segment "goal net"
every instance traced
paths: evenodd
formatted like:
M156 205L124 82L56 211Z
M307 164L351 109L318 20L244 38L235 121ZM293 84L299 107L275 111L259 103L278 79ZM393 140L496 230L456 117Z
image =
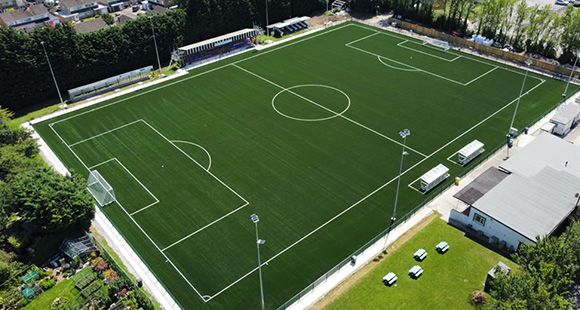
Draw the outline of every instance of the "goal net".
M436 39L428 37L424 37L423 41L423 45L430 45L435 46L441 48L445 51L449 50L450 48L450 46L448 42L443 40Z
M100 174L96 169L90 172L87 183L88 183L87 188L92 195L101 207L108 205L116 200L114 192L112 187L108 183Z

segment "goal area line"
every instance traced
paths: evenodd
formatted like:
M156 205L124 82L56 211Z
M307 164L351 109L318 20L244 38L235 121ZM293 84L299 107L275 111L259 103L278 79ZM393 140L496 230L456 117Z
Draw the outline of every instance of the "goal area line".
M184 276L182 272L170 261L164 253L168 248L161 249L157 245L133 218L133 214L127 212L122 205L118 203L127 215L159 251L180 275L205 303L216 297L258 269L257 267L247 273L237 280L233 282L213 295L202 295L192 284L188 278ZM390 183L397 178L393 178L358 201L330 219L309 233L305 235L263 263L262 265L266 265L270 262L290 249L327 225L353 208L366 199L390 184ZM402 176L416 167L427 159L431 157L468 132L477 127L513 103L516 100L514 100L477 124L432 153L427 155L414 165L403 172ZM75 145L80 144L85 141L78 141L72 144L67 144L57 132L53 126L55 124L65 120L60 120L60 121L50 124L50 127L76 158L90 171L89 168L72 149ZM216 70L230 66L233 64L228 64L207 72L204 72L198 75L189 77L187 79L193 78L203 74L207 74ZM532 76L531 78L539 79L541 82L521 96L526 95L544 82L544 80ZM167 140L167 139L143 120L138 120L132 123L143 121L146 125L150 127L160 135ZM231 212L232 213L243 208L249 204L244 198L245 204ZM121 102L127 99L123 99L101 107L102 108ZM495 67L484 74L488 74L498 68L505 69L501 67ZM141 92L133 97L144 95L146 92ZM171 144L183 152L180 148L176 146L173 142L168 140ZM221 220L221 217L208 225L209 228L214 222ZM293 44L302 42L303 40L293 42ZM426 72L421 69L415 68L418 71ZM154 91L160 88L159 87L149 91L150 92ZM225 214L223 218L227 217L230 214ZM380 58L387 58L376 54ZM172 85L181 81L181 80L170 84ZM126 124L122 127L128 126L133 124ZM96 138L91 136L88 140ZM170 85L164 85L161 87L166 87ZM342 27L352 26L353 25L347 25ZM375 36L378 32L370 36ZM69 119L76 117L77 116L70 117ZM351 46L348 47L357 49ZM406 64L400 63L401 64L407 66ZM480 78L484 75L482 75L477 78ZM355 26L362 27L358 25L354 25ZM326 34L325 33L319 34L321 35ZM91 113L89 111L84 113ZM196 163L201 166L197 161ZM456 80L455 83L459 83ZM205 170L209 170L204 167ZM99 134L103 135L104 133Z

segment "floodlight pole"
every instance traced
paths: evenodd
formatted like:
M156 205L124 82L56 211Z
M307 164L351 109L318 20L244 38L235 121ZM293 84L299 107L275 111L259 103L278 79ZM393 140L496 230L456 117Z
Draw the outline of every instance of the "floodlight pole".
M152 31L154 42L156 53L157 58L158 62L160 76L162 74L162 70L161 66L160 61L158 50L156 42L156 38L152 21L153 16L151 15L148 17L150 21L150 24Z
M265 243L265 240L259 239L258 234L258 226L259 218L256 214L252 214L251 217L252 221L255 223L256 233L257 257L258 255L258 266L259 272L260 286L261 300L262 310L266 309L265 308L264 297L263 288L263 284L261 266L260 249L260 245Z
M566 96L568 87L570 82L578 60L578 56L580 52L577 52L575 61L571 71L563 94L562 95L564 99Z
M403 148L401 157L400 166L398 177L396 193L394 206L393 213L389 227L389 230L385 238L384 251L386 252L388 233L390 233L390 229L395 221L396 221L396 211L400 186L404 156L409 154L405 151L406 143L406 138L410 135L410 131L409 129L405 129L399 133L400 135L403 139Z
M269 26L268 11L268 0L265 0L266 10L266 24L267 36L267 40L269 40L269 31L268 24Z
M520 91L516 105L512 119L510 125L508 129L508 136L511 136L510 131L513 126L517 112L522 95L525 84L529 70L530 65L531 67L532 61L528 59L528 60L525 61L526 66L527 65L525 74ZM505 143L507 147L507 152L506 159L509 158L509 142ZM508 141L509 141L510 137L507 137Z
M44 41L40 41L41 44L46 57L49 68L54 81L55 86L59 96L60 102L62 105L63 101L57 82L57 81L50 62L47 52L45 48L45 43Z

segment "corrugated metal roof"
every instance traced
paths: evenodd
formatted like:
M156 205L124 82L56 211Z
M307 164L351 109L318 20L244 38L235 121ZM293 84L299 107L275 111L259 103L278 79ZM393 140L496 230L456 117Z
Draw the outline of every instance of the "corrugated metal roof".
M566 124L578 117L580 113L580 105L574 104L570 104L565 106L552 117L551 120L559 123Z
M273 24L267 26L267 28L271 29L278 28L282 28L287 26L290 25L310 19L310 17L306 16L302 16L304 17L296 17L285 20L284 21Z
M558 171L564 171L580 178L580 147L579 147L551 134L544 132L537 137L525 147L516 153L506 161L501 164L500 167L510 172L525 176L534 176L547 165Z
M207 44L210 44L224 40L226 40L233 37L251 32L255 32L255 30L250 28L246 28L238 31L226 34L213 38L192 44L185 46L179 48L179 50L187 51L187 50L203 46Z
M510 175L473 204L474 208L480 210L491 217L531 240L535 240L535 236L543 236L550 235L559 225L575 208L576 199L574 195L578 190L580 179L572 174L549 167L544 167L535 176L527 177L515 174Z
M440 164L435 167L419 178L427 183L431 183L435 181L435 180L443 175L447 174L449 170L447 167L442 164Z
M457 152L460 154L467 157L468 156L473 154L474 153L479 151L484 145L483 143L477 140L474 140L474 141L465 146L460 150Z

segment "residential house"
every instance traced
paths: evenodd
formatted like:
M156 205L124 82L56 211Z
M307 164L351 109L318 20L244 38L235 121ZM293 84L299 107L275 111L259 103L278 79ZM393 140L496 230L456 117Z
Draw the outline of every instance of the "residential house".
M111 12L117 12L122 10L130 5L129 1L121 0L98 0L98 3L104 6L108 7L108 11Z
M48 9L42 5L32 5L24 9L18 9L1 13L0 14L0 26L7 28L9 27L26 31L30 31L36 27L40 27L45 25L49 25L53 26L60 23L59 19L49 13Z
M102 18L96 18L94 19L93 19L76 23L73 26L75 29L77 33L87 33L97 31L105 28L108 26Z
M108 12L108 7L103 5L99 4L97 0L61 0L59 5L61 9L56 13L67 21L72 22L78 21L98 15L104 14Z

